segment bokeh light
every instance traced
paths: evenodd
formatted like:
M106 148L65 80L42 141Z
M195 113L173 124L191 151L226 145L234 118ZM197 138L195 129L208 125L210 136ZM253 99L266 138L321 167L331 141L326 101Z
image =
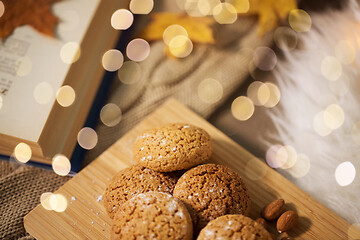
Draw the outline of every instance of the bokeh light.
M204 15L200 12L199 6L198 4L199 0L177 0L178 6L182 8L181 9L185 10L188 15L193 17L197 17L202 16Z
M32 154L32 151L29 145L25 143L20 143L15 147L14 151L14 155L16 159L17 160L22 163L24 163L28 162L31 158Z
M254 105L250 98L244 96L240 96L233 101L231 105L231 112L234 117L235 118L241 121L245 121L249 119L253 114L255 109L254 106Z
M249 0L224 0L227 2L233 5L235 8L238 14L239 13L245 13L249 11L250 7L250 5Z
M278 145L273 145L270 147L268 149L266 153L266 161L269 166L273 168L279 168L283 166L286 163L287 159L287 152L285 148L281 145L280 145L276 144Z
M75 100L76 96L74 89L70 86L68 85L64 85L66 86L62 86L57 92L56 97L57 102L63 107L67 107L72 105Z
M164 30L163 35L164 44L169 45L171 40L175 37L181 35L188 37L188 34L185 28L179 25L175 24L169 26Z
M120 109L117 105L113 103L109 103L104 106L103 107L100 112L100 118L104 125L111 127L115 126L120 122L122 117L122 113Z
M193 45L190 39L187 37L183 35L179 35L171 39L169 46L169 50L172 55L178 58L183 58L187 57L191 53L193 49Z
M149 56L150 52L150 46L148 42L143 39L138 38L129 42L126 49L126 53L129 59L134 60L132 61L140 62L144 60Z
M291 10L289 14L289 23L292 29L293 29L297 32L306 32L310 30L311 28L312 22L311 18L309 14L303 10L299 9L293 9L295 10Z
M130 3L129 7L132 13L137 14L147 14L151 12L153 8L154 4L154 1L152 0L131 0Z
M268 100L264 105L264 107L271 108L275 107L279 102L281 97L280 89L273 83L267 82L265 84L269 90L270 92L270 96Z
M40 197L40 202L43 208L45 208L45 209L50 211L51 210L52 210L50 203L50 198L52 194L51 192L44 192L46 193L42 193Z
M325 124L325 120L324 113L326 111L320 111L315 117L313 121L313 127L316 133L321 136L325 136L329 135L332 131L332 129Z
M347 41L339 41L335 47L335 56L339 59L341 63L346 64L350 64L354 62L356 55L355 49L354 46Z
M129 28L132 24L134 19L133 14L129 11L125 9L119 9L112 14L111 19L111 25L114 29L119 30L125 30Z
M297 33L295 31L288 27L278 27L274 32L274 41L278 48L279 48L284 51L289 51L295 49L297 45L298 41Z
M214 7L220 3L220 0L199 0L197 4L198 11L204 16L208 15L212 15Z
M106 51L103 56L102 59L102 64L104 69L111 72L116 71L123 65L124 58L122 53L119 50L115 49L111 49L107 51Z
M255 66L264 71L269 71L273 69L276 65L277 61L277 59L276 55L273 50L267 47L257 47L259 48L255 49L253 56L253 61L255 65Z
M49 83L45 82L41 82L36 86L34 90L33 95L37 103L42 104L46 104L52 101L54 96L54 91L52 87Z
M262 82L258 81L253 81L249 86L247 90L247 96L253 101L254 105L258 106L262 106L266 103L267 103L270 97L270 90L267 85Z
M352 129L351 133L353 141L357 144L360 145L360 121L359 121L355 123Z
M83 127L79 132L77 136L77 140L80 146L85 149L89 150L95 147L98 141L98 137L96 131L91 128L87 127Z
M68 203L68 202L65 196L61 194L57 193L58 194L51 194L49 198L49 204L52 210L56 211L57 212L64 212L66 210Z
M345 115L343 110L339 105L335 104L331 104L325 109L324 114L324 122L328 128L334 130L340 127L344 123Z
M222 2L220 3L214 7L213 12L214 17L216 21L220 24L230 24L234 23L237 19L237 13L235 7L231 4L226 2Z
M260 159L255 158L251 158L246 164L245 169L245 173L248 178L252 180L259 180L263 178L266 175L267 171L267 166L262 163Z
M200 100L206 103L212 104L217 102L222 98L223 94L223 88L220 82L216 80L211 78L208 78L203 80L199 83L197 91L199 96Z
M71 164L68 158L65 156L61 154L58 154L54 156L52 160L52 167L55 173L61 176L64 176L68 175L71 169Z
M293 147L289 145L286 145L282 147L282 150L279 150L278 153L283 152L281 151L286 151L286 159L285 163L280 167L283 169L287 169L291 168L295 165L297 161L297 157L298 155L294 147Z
M290 174L294 177L296 178L300 178L303 177L308 174L309 171L311 166L310 163L310 159L304 154L299 154L298 153L297 158L295 165L288 169Z
M65 44L64 44L61 49L60 52L60 57L63 62L67 64L71 64L75 62L79 59L81 54L81 50L80 45L76 42L69 42Z
M5 11L5 7L2 1L0 1L0 17L2 17L2 15L3 15Z
M360 238L359 231L360 233L360 223L354 223L349 227L348 232L347 230L349 240L359 240Z
M327 56L322 60L321 67L321 72L324 77L330 81L334 81L338 80L342 73L342 66L340 62L337 58L331 56Z
M133 61L126 61L118 71L118 77L121 82L128 85L137 83L141 78L142 74L141 68L139 64Z
M347 186L351 184L354 180L356 175L356 171L354 166L351 162L347 161L346 162L342 162L342 163L338 165L335 171L335 178L337 183L341 186Z
M23 77L29 75L32 70L32 63L31 59L27 56L26 56L19 58L16 62L16 72L17 76Z

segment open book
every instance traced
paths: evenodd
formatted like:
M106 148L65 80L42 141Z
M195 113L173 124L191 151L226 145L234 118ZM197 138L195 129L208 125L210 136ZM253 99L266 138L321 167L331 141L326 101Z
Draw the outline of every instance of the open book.
M56 27L55 38L49 37L38 32L31 27L26 25L16 28L13 34L0 43L0 154L11 156L17 144L21 142L27 143L32 149L32 160L50 163L53 156L60 153L70 158L76 144L76 136L84 123L104 73L101 61L103 53L110 48L114 47L120 32L112 28L110 22L111 15L117 9L123 7L126 1L114 0L68 0L55 3L52 7L53 13L60 19ZM56 100L56 94L60 87L66 85L70 86L75 91L75 100L69 107L62 107Z

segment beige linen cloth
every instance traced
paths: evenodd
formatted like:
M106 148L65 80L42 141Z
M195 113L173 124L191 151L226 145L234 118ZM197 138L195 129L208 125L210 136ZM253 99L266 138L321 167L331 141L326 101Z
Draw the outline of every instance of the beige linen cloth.
M121 84L119 80L115 80L107 102L117 104L123 112L121 123L113 127L108 127L99 122L96 128L99 139L97 146L86 155L84 165L88 164L146 116L170 97L175 98L206 118L225 102L228 97L241 85L248 75L248 67L252 57L252 49L260 46L269 45L271 41L270 35L260 39L257 35L256 19L244 18L239 20L234 24L219 27L215 31L216 45L194 45L194 49L190 56L183 59L168 58L164 53L164 46L162 42L154 42L151 46L151 52L148 58L140 63L142 74L140 81L132 85ZM40 203L40 197L42 193L55 190L67 181L69 177L61 177L49 171L32 167L22 166L11 163L0 161L0 190L1 194L0 201L0 239L26 239L30 238L25 232L23 225L23 217L32 209ZM200 100L197 93L199 83L206 78L213 78L220 82L223 90L222 98L216 103L210 104Z

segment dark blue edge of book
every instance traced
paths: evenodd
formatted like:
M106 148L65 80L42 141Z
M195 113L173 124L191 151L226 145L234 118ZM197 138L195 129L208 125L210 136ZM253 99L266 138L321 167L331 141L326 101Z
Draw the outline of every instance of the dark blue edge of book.
M112 84L115 77L116 72L109 72L105 71L100 85L96 95L94 99L86 120L83 127L88 127L95 128L98 121L100 112L106 101ZM72 156L70 160L71 164L71 172L67 175L73 176L81 170L83 160L85 155L88 150L84 149L77 143L73 152ZM131 31L123 31L120 36L114 49L119 49L123 53L130 38L132 33ZM31 166L43 168L48 170L52 170L52 166L48 164L36 162L31 160L25 164L22 164L16 161L18 164ZM0 154L0 160L4 160L13 162L14 161L11 157Z

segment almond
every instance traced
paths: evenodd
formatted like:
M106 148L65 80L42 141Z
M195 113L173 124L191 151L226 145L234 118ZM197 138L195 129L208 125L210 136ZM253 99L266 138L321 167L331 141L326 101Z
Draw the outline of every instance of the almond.
M285 203L283 199L278 199L270 203L264 207L261 213L261 216L267 220L273 220L279 217L281 214L283 210Z
M298 215L296 212L292 211L286 211L280 216L277 222L277 229L279 233L285 232L289 230L295 226L297 224L298 220Z
M266 227L266 222L263 218L260 218L256 219L256 222L263 226L265 229Z

